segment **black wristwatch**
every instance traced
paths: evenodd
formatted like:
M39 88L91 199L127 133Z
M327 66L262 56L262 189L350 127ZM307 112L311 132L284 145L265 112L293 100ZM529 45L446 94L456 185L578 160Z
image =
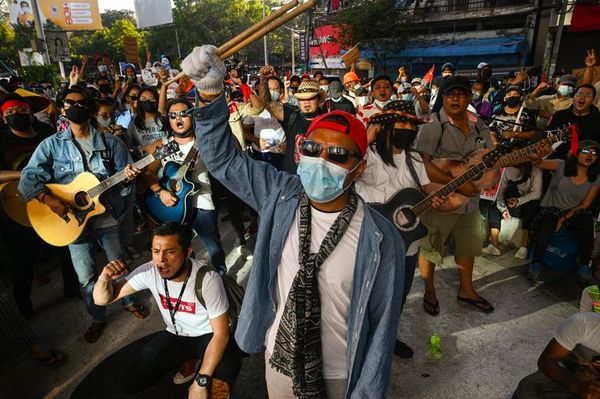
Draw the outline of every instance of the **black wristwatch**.
M195 378L195 380L200 387L210 388L212 377L207 375L202 374L198 374Z
M160 198L160 193L165 189L163 188L162 187L157 190L153 192L153 195L158 198Z

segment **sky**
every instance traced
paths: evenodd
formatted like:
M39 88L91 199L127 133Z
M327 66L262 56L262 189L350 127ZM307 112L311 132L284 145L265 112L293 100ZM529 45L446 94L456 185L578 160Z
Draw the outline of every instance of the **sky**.
M125 9L134 10L134 0L98 0L98 4L100 9L100 12L104 12L106 10L116 10Z

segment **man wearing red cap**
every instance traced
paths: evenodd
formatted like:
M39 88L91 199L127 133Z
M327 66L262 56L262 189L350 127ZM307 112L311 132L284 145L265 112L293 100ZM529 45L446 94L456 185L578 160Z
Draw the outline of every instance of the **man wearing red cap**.
M391 366L391 355L402 305L405 249L400 236L391 224L376 212L372 211L354 191L354 183L361 175L365 167L364 157L367 146L366 129L356 118L340 110L314 118L300 144L300 159L297 175L280 172L267 163L254 161L236 149L227 125L227 107L222 94L225 69L213 46L196 47L182 63L182 69L203 93L201 97L211 102L193 112L200 153L211 173L233 192L258 211L261 219L254 255L255 262L248 282L235 337L242 350L251 353L261 352L266 346L266 378L270 398L385 398Z

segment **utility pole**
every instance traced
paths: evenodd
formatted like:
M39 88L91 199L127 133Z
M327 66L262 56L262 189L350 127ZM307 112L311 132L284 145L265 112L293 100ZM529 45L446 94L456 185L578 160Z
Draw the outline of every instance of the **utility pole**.
M264 54L264 65L267 66L268 64L268 53L267 40L267 36L266 34L263 38ZM262 0L263 10L262 14L263 18L263 20L266 16L266 7L265 0Z
M291 71L292 75L295 75L295 37L295 33L292 29L291 34Z
M51 64L47 45L39 11L37 0L31 0L31 4L34 18L34 22L38 39L42 40L44 51L44 58L47 65Z
M552 55L549 67L549 75L553 74L556 68L556 64L561 42L563 29L564 27L565 16L567 8L567 1L563 1L562 4L562 9L561 7L557 31L554 40L553 46Z

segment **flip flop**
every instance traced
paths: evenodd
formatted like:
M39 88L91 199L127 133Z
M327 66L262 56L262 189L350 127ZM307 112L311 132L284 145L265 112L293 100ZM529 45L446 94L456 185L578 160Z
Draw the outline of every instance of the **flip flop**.
M434 316L438 315L440 311L439 302L437 299L433 303L429 301L424 297L423 300L423 307L426 312L431 315Z
M462 297L457 295L457 299L460 301L464 302L475 307L480 310L486 313L490 313L494 311L494 307L486 300L482 297L479 298L482 298L478 300Z

